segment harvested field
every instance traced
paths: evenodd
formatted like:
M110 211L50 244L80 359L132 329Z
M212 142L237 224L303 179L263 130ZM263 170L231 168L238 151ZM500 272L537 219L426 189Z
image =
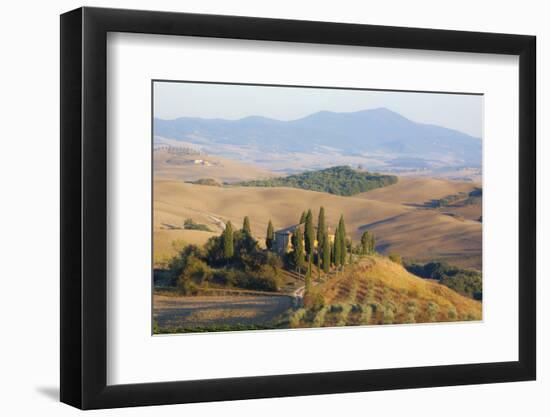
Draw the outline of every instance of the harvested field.
M256 296L252 295L240 296L168 296L155 294L153 302L154 317L160 329L167 328L181 328L190 329L196 327L216 327L244 325L254 325L263 326L272 324L275 319L287 310L292 307L293 299L289 296Z

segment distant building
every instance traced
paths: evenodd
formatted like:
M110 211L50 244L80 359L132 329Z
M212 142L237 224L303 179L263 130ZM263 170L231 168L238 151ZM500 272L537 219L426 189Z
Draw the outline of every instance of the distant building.
M195 159L192 161L195 165L199 165L208 166L212 165L209 161L201 159Z
M275 231L275 241L273 249L280 254L285 254L293 250L292 238L297 229L300 229L303 236L305 231L305 223L293 225L286 228ZM334 235L330 233L330 228L329 230L328 236L330 242L333 243L334 239ZM318 243L316 239L313 243L316 248ZM315 227L315 234L317 230L317 227Z

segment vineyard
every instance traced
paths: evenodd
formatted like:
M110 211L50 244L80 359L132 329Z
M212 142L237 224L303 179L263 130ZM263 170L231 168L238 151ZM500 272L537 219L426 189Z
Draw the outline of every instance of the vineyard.
M401 266L381 256L370 256L362 259L360 263L312 288L311 294L306 295L304 306L290 313L288 319L290 327L325 327L390 324L461 321L480 320L482 316L481 303L472 299L466 298L444 286L432 281L419 278L409 273ZM313 301L307 302L308 297Z

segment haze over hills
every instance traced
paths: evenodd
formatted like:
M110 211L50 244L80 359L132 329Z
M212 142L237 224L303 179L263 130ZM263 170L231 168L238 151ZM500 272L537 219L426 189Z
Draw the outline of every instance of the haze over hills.
M192 145L207 153L254 163L274 171L294 172L352 163L365 164L368 168L391 172L400 172L424 170L455 170L465 167L477 169L481 167L481 157L482 143L480 139L445 127L414 122L384 107L348 113L321 111L296 120L283 121L257 116L252 116L237 120L191 118L185 117L169 120L154 118L154 133L156 141L170 140Z

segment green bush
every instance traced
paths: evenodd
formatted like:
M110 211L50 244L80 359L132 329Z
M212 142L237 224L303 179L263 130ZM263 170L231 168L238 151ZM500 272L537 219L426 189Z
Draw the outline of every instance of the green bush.
M408 323L415 323L416 321L417 302L414 300L408 300L405 306L405 313L406 311L405 318L405 322Z
M457 319L457 311L455 307L453 306L452 306L448 309L448 312L447 316L449 320L453 321Z
M189 230L207 231L210 232L212 231L207 225L203 224L196 223L190 218L189 218L184 221L184 229Z
M401 265L402 263L402 258L399 254L395 253L390 253L389 255L389 259L393 262Z
M318 312L325 307L325 299L321 293L316 290L310 290L304 297L304 307L314 312Z
M437 315L439 311L439 306L435 303L433 301L429 301L431 302L428 302L426 310L430 321L433 322L437 321Z

